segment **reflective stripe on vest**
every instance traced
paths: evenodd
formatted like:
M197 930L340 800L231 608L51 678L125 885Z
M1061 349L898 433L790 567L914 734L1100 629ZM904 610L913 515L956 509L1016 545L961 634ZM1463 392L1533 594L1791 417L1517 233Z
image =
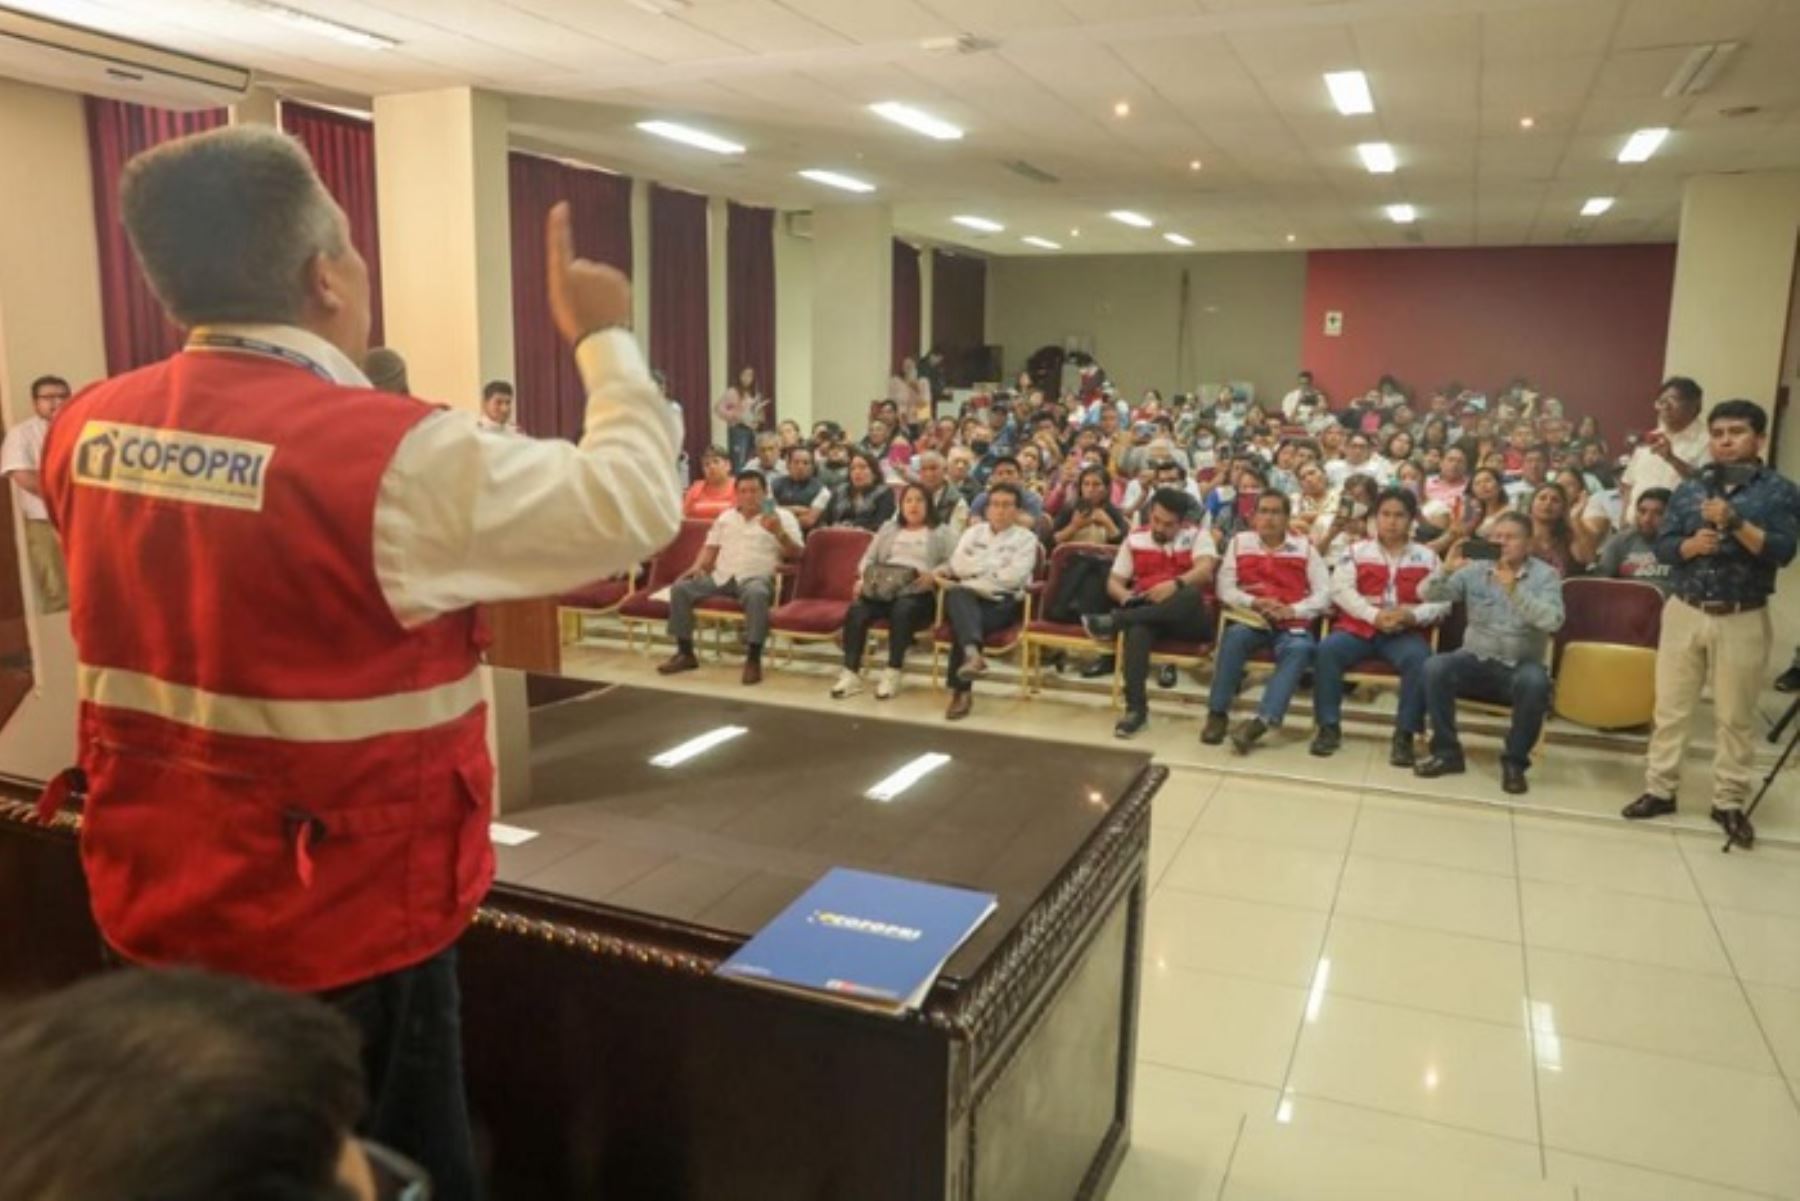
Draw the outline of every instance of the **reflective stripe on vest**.
M386 735L421 732L461 718L484 700L479 668L456 681L420 690L356 700L281 700L232 696L171 682L130 670L82 664L78 669L79 698L96 705L142 713L215 733L296 742L349 742Z

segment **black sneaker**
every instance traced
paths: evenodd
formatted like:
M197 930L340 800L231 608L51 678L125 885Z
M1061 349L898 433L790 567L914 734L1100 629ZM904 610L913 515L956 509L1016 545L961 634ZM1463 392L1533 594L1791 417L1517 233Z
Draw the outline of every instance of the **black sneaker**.
M1091 639L1101 642L1109 642L1114 639L1116 632L1112 617L1104 614L1083 614L1081 618L1082 627Z
M1746 813L1741 809L1727 809L1715 807L1711 810L1711 817L1726 833L1732 843L1748 850L1754 846L1756 836L1754 827Z
M1778 691L1784 693L1792 693L1800 690L1800 663L1796 663L1781 674L1774 683L1774 688Z
M1336 753L1342 743L1341 726L1337 724L1322 724L1317 729L1309 748L1310 755L1321 757L1328 757Z
M1220 745L1225 739L1228 728L1228 719L1226 714L1209 712L1200 737L1201 742L1206 745Z
M1106 655L1092 661L1082 668L1080 676L1085 679L1095 679L1112 675L1115 670L1114 656Z
M1158 684L1160 688L1169 689L1175 687L1178 679L1177 670L1175 664L1165 664L1160 667L1158 674Z
M1413 770L1416 777L1429 779L1454 774L1462 774L1467 770L1463 757L1459 754L1442 755L1433 753L1426 759L1415 764Z
M1121 739L1129 739L1134 737L1148 725L1148 717L1147 712L1140 710L1130 710L1115 724L1114 737Z
M1675 797L1665 798L1646 792L1622 809L1622 816L1628 820L1643 820L1676 812L1677 805Z
M1232 750L1239 755L1246 755L1255 744L1267 733L1268 727L1258 718L1251 718L1239 724L1231 733Z
M1391 766L1405 768L1413 767L1417 763L1415 740L1415 736L1404 731L1397 731L1392 737L1389 762Z

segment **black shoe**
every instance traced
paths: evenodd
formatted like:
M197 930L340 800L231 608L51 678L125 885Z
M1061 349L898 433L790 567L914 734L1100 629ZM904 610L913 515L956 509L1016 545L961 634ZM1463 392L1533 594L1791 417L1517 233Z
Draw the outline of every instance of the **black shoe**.
M1341 726L1337 724L1326 724L1319 726L1309 748L1310 754L1320 757L1327 757L1336 753L1342 743Z
M1147 712L1140 710L1130 710L1115 724L1114 737L1121 739L1129 739L1134 737L1148 725L1148 717Z
M1789 693L1800 691L1800 664L1796 664L1785 671L1775 680L1774 687L1778 692Z
M1629 820L1640 820L1652 818L1676 812L1677 807L1676 798L1663 798L1646 792L1622 809L1622 816Z
M1450 754L1446 755L1433 753L1424 760L1416 763L1413 770L1416 777L1430 779L1447 775L1462 774L1467 770L1462 754Z
M1094 660L1081 669L1080 676L1085 679L1094 679L1112 675L1115 670L1114 656L1107 655Z
M1268 727L1258 718L1251 718L1239 724L1231 733L1231 744L1233 752L1239 755L1246 755L1259 740L1267 733Z
M1200 737L1201 742L1206 745L1219 745L1224 741L1228 728L1228 719L1226 714L1209 712L1207 719Z
M1726 809L1714 807L1711 812L1711 818L1726 832L1732 843L1748 850L1754 846L1756 836L1754 827L1746 813L1740 809Z
M1158 686L1167 690L1176 686L1178 678L1176 665L1166 664L1160 667L1158 674Z
M1082 627L1091 639L1101 642L1109 642L1114 639L1116 632L1112 617L1104 614L1084 614L1081 618Z
M1392 737L1389 762L1391 766L1405 768L1413 767L1417 761L1414 735L1403 731L1397 731Z
M1502 788L1504 792L1514 795L1525 794L1528 790L1525 768L1516 764L1502 761Z

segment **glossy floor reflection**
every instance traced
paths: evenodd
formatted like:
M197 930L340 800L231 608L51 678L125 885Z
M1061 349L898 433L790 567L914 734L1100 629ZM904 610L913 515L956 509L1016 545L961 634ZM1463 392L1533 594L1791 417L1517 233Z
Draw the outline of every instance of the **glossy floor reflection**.
M1311 760L1293 729L1273 748L1243 760L1198 744L1195 718L1159 712L1142 745L1177 770L1155 803L1133 1147L1110 1194L1114 1201L1733 1201L1800 1197L1800 864L1797 774L1783 779L1762 823L1772 837L1750 854L1721 855L1710 830L1629 826L1612 816L1637 785L1637 758L1617 751L1550 747L1524 805L1504 805L1487 750L1469 776L1428 794L1385 764L1385 746L1372 736L1354 737L1334 760ZM1004 684L982 684L971 725L1024 738L1111 742L1105 706L1022 700ZM756 699L806 710L830 706L823 674L774 670ZM942 698L921 681L890 703L860 696L840 704L901 721L940 721ZM662 687L641 655L583 649L571 655L572 671ZM733 667L710 666L676 682L677 690L737 691Z

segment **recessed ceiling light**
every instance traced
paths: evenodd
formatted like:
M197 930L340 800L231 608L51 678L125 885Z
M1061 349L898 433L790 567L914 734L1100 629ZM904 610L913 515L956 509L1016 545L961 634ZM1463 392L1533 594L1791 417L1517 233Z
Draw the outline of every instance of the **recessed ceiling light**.
M1181 234L1173 232L1167 232L1163 235L1164 239L1172 244L1183 247L1192 247L1194 244L1192 240Z
M1740 46L1739 42L1722 42L1697 46L1689 54L1665 86L1662 93L1664 98L1698 94L1711 85Z
M271 19L298 30L325 37L363 49L380 50L393 49L400 44L397 40L304 11L267 0L241 0L244 6L259 12Z
M889 101L870 105L869 110L892 122L936 140L956 140L964 137L964 131L960 128L904 103Z
M1360 115L1374 113L1374 108L1367 78L1361 70L1326 73L1323 77L1334 104L1342 115Z
M1115 210L1108 214L1112 219L1137 228L1151 228L1155 225L1151 219L1133 211L1127 210Z
M1638 130L1632 134L1618 154L1618 161L1624 163L1634 163L1646 161L1655 153L1670 132L1667 128L1658 127Z
M1520 128L1529 130L1535 127L1535 119L1531 116L1527 115L1520 118L1519 122Z
M1128 101L1120 100L1114 104L1113 109L1114 115L1121 118L1129 116L1131 111L1131 107Z
M637 128L651 134L722 155L744 154L745 147L707 132L673 122L660 120L638 122Z
M1021 239L1024 243L1046 250L1058 250L1062 249L1060 244L1038 236L1026 236Z
M996 233L1004 230L1004 226L1000 223L982 217L969 215L958 215L951 218L955 223L981 232Z
M1285 239L1287 243L1294 243L1297 239L1297 235L1291 232L1285 235Z
M1414 206L1410 204L1394 204L1386 207L1385 211L1390 220L1398 224L1407 224L1413 222L1416 218L1416 211Z
M1397 159L1391 144L1384 142L1358 144L1357 151L1369 173L1381 174L1394 172L1397 167Z
M825 169L807 169L797 172L799 176L820 184L856 193L868 193L876 190L874 185L848 175Z
M1593 197L1586 200L1580 211L1582 216L1597 216L1605 213L1614 205L1614 197Z
M1071 228L1070 233L1070 238L1077 238L1081 236L1081 232L1079 228Z
M1189 170L1197 172L1202 170L1203 165L1202 160L1196 159L1189 162Z

